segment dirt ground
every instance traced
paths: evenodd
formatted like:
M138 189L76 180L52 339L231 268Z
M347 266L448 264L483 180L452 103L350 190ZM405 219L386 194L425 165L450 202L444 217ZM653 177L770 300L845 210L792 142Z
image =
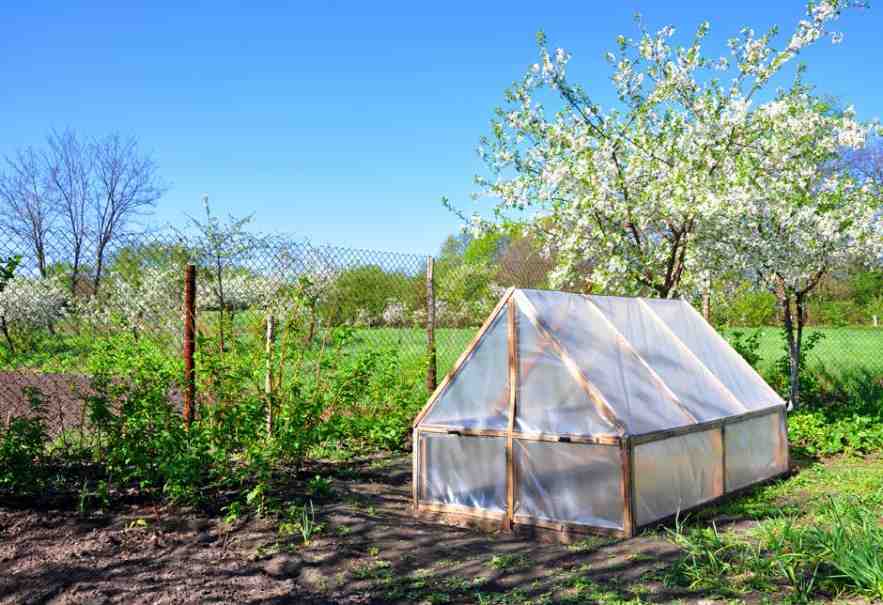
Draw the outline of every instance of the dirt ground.
M285 536L278 532L279 521L249 518L227 525L220 519L149 504L131 505L84 517L71 510L26 510L0 506L0 603L197 603L302 604L598 602L615 603L714 603L700 594L668 591L657 578L659 569L668 566L677 553L672 544L655 533L624 541L592 539L570 546L542 544L504 534L491 534L416 521L410 513L410 458L398 456L370 458L335 466L334 495L316 507L316 520L325 527L306 547L300 534Z

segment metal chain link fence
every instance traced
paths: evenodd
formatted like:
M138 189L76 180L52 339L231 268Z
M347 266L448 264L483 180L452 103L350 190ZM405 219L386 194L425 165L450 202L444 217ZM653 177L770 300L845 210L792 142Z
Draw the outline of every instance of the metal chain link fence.
M85 400L89 398L92 353L118 336L149 339L174 359L182 356L184 270L189 263L197 267L197 332L224 338L223 331L254 336L244 343L262 347L260 336L253 334L267 315L289 312L285 307L295 291L307 315L309 339L335 328L349 329L355 347L386 348L417 363L427 361L427 256L321 245L289 238L217 233L201 237L169 231L127 235L104 242L50 231L37 237L0 232L0 259L3 270L0 286L0 411L4 418L27 410L36 398L44 403L44 412L55 428L83 426ZM507 287L548 288L551 263L533 250L512 250L491 266L443 258L434 260L433 283L435 314L434 333L438 377L445 375ZM824 334L809 354L808 362L836 371L862 367L875 376L883 377L883 328L873 326L883 320L868 316L851 323L810 327L808 331ZM771 367L784 354L773 308L763 321L721 306L717 311L728 313L730 323L758 326L757 347L761 367ZM753 326L726 329L752 332Z

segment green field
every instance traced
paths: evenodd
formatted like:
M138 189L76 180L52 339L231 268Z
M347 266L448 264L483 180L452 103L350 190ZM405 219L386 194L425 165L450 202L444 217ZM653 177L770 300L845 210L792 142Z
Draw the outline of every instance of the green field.
M805 329L805 338L818 331L824 335L808 356L809 364L813 366L823 365L829 371L840 372L858 368L864 368L883 375L883 328L844 327L840 328L813 327ZM365 344L380 344L395 347L405 354L420 355L426 352L426 331L420 328L372 328L358 330L359 340ZM447 373L457 358L465 348L477 330L476 328L444 328L436 330L439 377ZM761 334L759 352L761 359L760 368L765 371L770 369L776 360L784 355L785 351L781 330L777 328L766 327L760 328ZM758 329L752 328L727 329L728 333L739 331L749 335Z

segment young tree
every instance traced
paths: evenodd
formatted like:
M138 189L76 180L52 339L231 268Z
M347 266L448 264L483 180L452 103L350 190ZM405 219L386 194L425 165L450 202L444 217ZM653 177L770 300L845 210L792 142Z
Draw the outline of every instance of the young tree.
M15 156L6 158L6 172L0 176L0 226L19 240L20 244L31 248L41 278L47 276L47 248L49 234L56 216L55 210L43 168L43 162L39 152L31 148L26 148L18 152ZM20 254L24 250L13 250Z
M95 261L94 290L98 290L102 276L107 249L116 236L122 235L132 220L153 208L166 189L157 175L157 166L149 155L142 153L133 137L125 138L115 133L93 142L91 148L96 184L96 189L93 201L93 227L95 234Z
M707 22L699 26L689 46L672 47L673 27L665 27L653 34L644 30L636 41L620 35L618 54L608 53L608 59L615 67L613 79L619 102L617 107L603 109L587 90L569 81L565 72L570 56L565 50L548 51L544 35L539 35L540 61L506 93L507 107L498 110L491 137L483 139L480 152L490 167L491 177L477 179L483 193L497 199L496 213L502 217L528 212L546 246L555 250L558 264L552 278L559 286L587 279L580 271L590 269L589 282L605 290L670 297L680 293L700 276L694 269L701 264L696 245L708 225L731 203L730 193L745 153L752 154L762 133L748 108L773 79L801 50L826 35L828 25L845 5L842 1L830 0L812 4L783 49L774 49L775 28L760 36L747 28L729 42L732 57L709 58L703 55L702 44L710 28ZM550 90L561 110L549 116L542 102Z
M192 225L197 231L199 237L196 248L199 259L210 270L212 277L212 297L217 301L219 317L219 349L223 355L225 348L225 313L229 307L225 287L226 276L225 271L231 261L256 245L256 239L244 230L253 216L237 219L231 216L225 224L211 212L207 194L203 199L205 218L204 222L189 216Z

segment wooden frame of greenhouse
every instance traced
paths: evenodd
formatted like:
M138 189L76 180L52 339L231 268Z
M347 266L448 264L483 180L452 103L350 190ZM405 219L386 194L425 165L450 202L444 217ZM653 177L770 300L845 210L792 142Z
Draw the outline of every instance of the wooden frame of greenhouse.
M581 295L551 291L509 289L413 423L413 503L418 516L449 523L524 531L565 541L590 532L630 537L638 530L790 471L784 402L686 301Z

